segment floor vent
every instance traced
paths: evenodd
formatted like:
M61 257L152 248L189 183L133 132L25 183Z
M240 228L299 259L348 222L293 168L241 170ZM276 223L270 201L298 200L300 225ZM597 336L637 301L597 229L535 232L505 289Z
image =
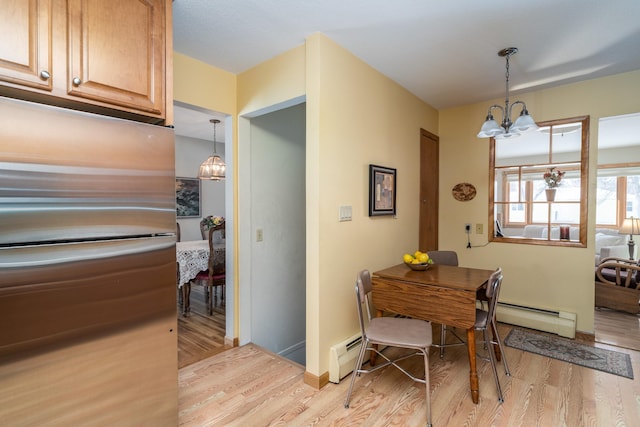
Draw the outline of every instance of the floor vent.
M361 334L357 334L331 347L330 352L329 381L333 383L339 383L342 378L352 372L362 344L362 338ZM365 356L365 361L368 360L370 351Z
M496 311L497 321L556 334L560 336L571 338L575 338L576 326L576 314L529 307L506 303L499 302Z

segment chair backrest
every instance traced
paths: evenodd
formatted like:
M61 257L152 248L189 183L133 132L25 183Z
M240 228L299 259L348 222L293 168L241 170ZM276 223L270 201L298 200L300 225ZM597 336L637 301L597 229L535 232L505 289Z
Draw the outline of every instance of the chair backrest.
M501 268L498 268L490 277L487 284L486 293L487 300L489 301L488 306L488 319L493 319L495 315L495 309L498 301L501 285L503 280L503 276Z
M224 273L224 267L221 269L215 270L214 259L215 261L214 240L213 236L215 232L223 232L225 228L225 222L220 223L220 224L212 226L208 231L209 255L209 260L208 267L210 275Z
M203 218L200 222L200 228L202 239L207 239L209 229L207 223L207 218Z
M361 270L357 276L355 289L356 293L358 313L361 330L363 337L366 335L366 331L365 316L368 322L371 321L373 309L371 305L371 299L370 297L372 290L371 278L369 270Z
M437 264L456 266L458 266L458 257L456 251L427 251L429 258L433 259L434 263Z

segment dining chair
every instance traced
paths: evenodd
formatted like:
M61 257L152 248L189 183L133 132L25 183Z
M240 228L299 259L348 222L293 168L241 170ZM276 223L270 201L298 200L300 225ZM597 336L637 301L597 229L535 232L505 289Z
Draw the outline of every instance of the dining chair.
M199 272L193 280L192 283L200 284L206 287L205 292L205 298L209 315L213 314L214 299L215 297L214 289L221 288L221 301L224 301L226 278L225 263L215 262L214 233L223 231L225 227L225 221L220 224L215 225L208 230L209 257L207 270Z
M181 241L181 228L179 223L177 221L176 226L176 240L177 242Z
M448 250L437 250L433 251L427 251L427 255L437 264L455 266L459 265L457 252ZM440 349L440 358L444 358L444 347L465 345L465 342L453 330L449 330L452 335L459 341L451 344L446 344L446 338L447 326L442 323L440 334L440 344L433 344L433 346Z
M394 366L414 381L425 384L426 412L427 425L431 426L431 414L429 368L429 349L432 343L432 334L431 323L423 320L398 317L371 317L374 310L371 299L372 287L370 272L367 270L363 270L358 273L355 287L359 322L362 336L362 342L359 354L355 364L345 402L343 407L348 408L356 376L366 373L370 373L390 365ZM397 364L397 362L418 355L424 356L424 379L416 377ZM392 360L378 350L377 345L412 349L417 351ZM367 351L371 351L381 356L386 362L363 370L364 357ZM365 324L365 315L367 320Z
M504 402L503 396L497 371L497 359L502 360L507 377L511 375L508 366L501 339L496 324L496 308L503 279L502 269L498 268L490 277L486 289L486 296L488 303L488 310L476 308L476 319L474 327L476 331L482 331L484 339L484 345L487 350L488 357L478 356L484 359L488 359L491 363L498 394L498 399L500 403ZM489 329L491 329L494 339L489 339ZM496 352L495 345L500 351Z

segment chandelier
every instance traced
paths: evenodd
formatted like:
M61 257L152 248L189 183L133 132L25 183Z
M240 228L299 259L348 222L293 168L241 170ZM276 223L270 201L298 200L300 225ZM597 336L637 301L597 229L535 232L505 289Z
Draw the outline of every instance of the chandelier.
M225 179L226 165L220 156L217 155L216 126L221 121L217 119L211 119L209 122L214 124L214 154L211 156L200 165L198 177L203 180L207 179L208 180L220 181Z
M517 136L526 131L537 130L538 126L528 112L525 103L521 101L516 101L509 105L509 58L519 51L515 46L499 50L498 55L506 59L506 91L505 104L504 108L497 104L490 106L485 120L480 131L477 136L481 138L493 137L498 139ZM522 105L522 109L518 118L512 124L511 119L512 108L517 104ZM499 125L494 119L491 111L496 108L500 109L502 113L502 123Z

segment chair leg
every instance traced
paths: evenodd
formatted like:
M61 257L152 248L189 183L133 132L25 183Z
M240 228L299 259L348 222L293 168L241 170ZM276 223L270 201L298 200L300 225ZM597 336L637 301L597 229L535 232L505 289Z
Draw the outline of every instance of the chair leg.
M496 384L499 402L503 404L504 400L498 375L497 370L496 364L497 364L496 360L496 356L490 343L489 337L489 333L488 328L484 328L483 332L485 343L488 343L488 353L493 373Z
M505 371L506 376L511 376L504 351L501 338L498 332L497 327L494 322L491 322L492 329L494 334L495 341L496 341L500 351L501 357Z
M441 327L440 346L440 358L442 359L444 356L444 348L446 340L446 325L442 324Z
M207 289L208 287L208 292L207 305L208 313L209 315L213 315L213 300L214 296L213 293L214 291L212 286L208 284Z
M349 408L349 404L352 391L356 376L360 375L360 371L366 350L367 352L368 342L363 340L361 344L361 348L353 370L351 379L346 399L344 403L344 408Z
M430 427L432 426L431 413L430 385L429 361L428 347L425 351L424 348L422 351L424 355L425 371L425 387L426 393L425 397L426 403L426 412L427 426Z

